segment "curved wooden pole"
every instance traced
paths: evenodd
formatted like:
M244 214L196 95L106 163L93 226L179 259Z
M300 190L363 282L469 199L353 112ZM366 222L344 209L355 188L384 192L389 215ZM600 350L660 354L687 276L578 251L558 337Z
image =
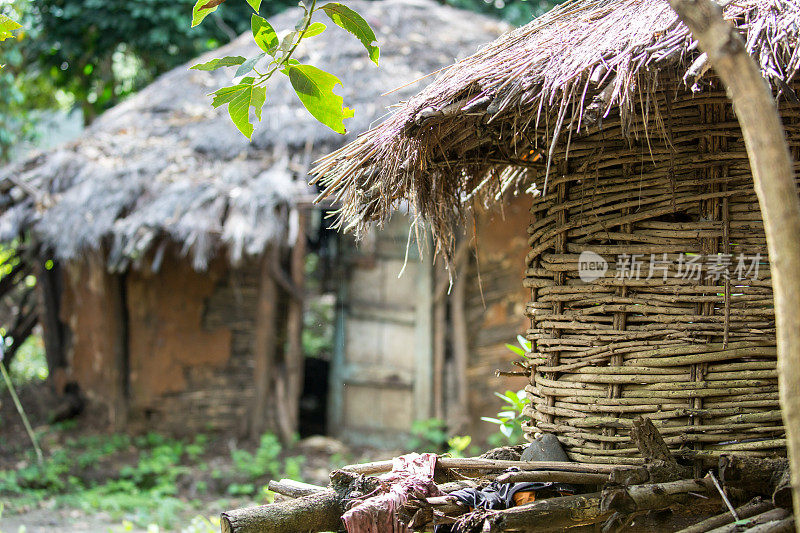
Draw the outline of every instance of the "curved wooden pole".
M669 0L672 7L691 31L725 85L739 121L747 149L765 229L773 282L777 331L779 388L794 490L794 508L800 514L800 207L791 158L779 114L771 92L754 61L747 53L743 42L737 31L723 19L721 8L710 0ZM800 519L796 529L800 533Z

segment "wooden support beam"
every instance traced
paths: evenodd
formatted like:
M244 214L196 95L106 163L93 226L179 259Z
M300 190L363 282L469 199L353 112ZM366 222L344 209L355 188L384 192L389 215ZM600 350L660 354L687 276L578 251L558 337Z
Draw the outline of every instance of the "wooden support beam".
M271 266L275 260L275 256L278 252L275 247L270 246L262 259L259 291L257 301L254 340L254 378L255 400L250 419L250 437L256 439L273 426L271 422L270 410L277 407L271 403L274 397L274 362L277 346L276 340L277 332L276 322L278 290L274 278L271 274Z
M298 296L291 298L288 303L287 322L287 347L285 356L286 392L285 405L288 429L293 435L299 431L299 405L304 379L304 356L302 342L304 303L305 268L306 246L306 214L304 210L295 209L291 215L297 219L297 237L291 250L290 259L290 273L292 284Z
M456 386L456 393L451 403L452 408L448 410L448 419L449 431L457 433L464 430L469 421L467 412L468 406L468 393L467 370L469 362L468 328L465 305L465 295L467 278L463 270L455 281L450 299L450 314L455 382ZM461 242L456 252L457 256L462 248L467 248L467 243Z

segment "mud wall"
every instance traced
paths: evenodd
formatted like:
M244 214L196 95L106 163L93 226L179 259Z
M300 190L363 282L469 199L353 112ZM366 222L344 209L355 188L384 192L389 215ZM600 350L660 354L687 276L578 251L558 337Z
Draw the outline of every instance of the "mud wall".
M176 435L212 430L225 430L241 436L247 433L247 412L254 399L253 380L253 331L260 270L253 263L233 270L221 262L211 264L208 272L199 273L172 254L167 254L157 273L147 269L133 270L122 277L107 273L99 257L85 263L68 265L60 315L70 332L67 351L68 367L66 379L77 381L90 401L107 407L112 419L116 416L119 393L124 389L126 424L130 431L156 430ZM115 302L120 302L121 312L115 312Z
M495 377L495 370L515 370L511 363L517 357L505 347L506 343L517 344L516 336L525 332L529 324L524 314L525 304L530 298L530 289L523 289L524 261L527 251L526 229L530 222L529 196L523 195L512 199L500 210L480 214L477 219L477 243L474 256L468 266L469 281L465 304L469 329L469 359L467 372L470 421L470 435L481 439L498 428L479 419L483 416L495 416L500 409L502 402L492 393L523 389L527 382L524 377Z
M111 424L117 427L124 422L124 380L119 363L125 349L124 323L122 319L122 301L120 297L120 277L106 272L102 256L89 254L82 261L69 264L63 270L63 288L59 309L59 319L66 325L69 332L65 345L66 367L53 377L57 391L62 391L65 383L76 382L87 399L104 409Z

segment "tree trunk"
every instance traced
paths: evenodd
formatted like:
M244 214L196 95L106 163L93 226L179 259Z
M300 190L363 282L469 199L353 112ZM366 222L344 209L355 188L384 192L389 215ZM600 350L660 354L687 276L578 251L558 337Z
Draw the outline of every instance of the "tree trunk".
M672 6L691 31L710 60L713 67L726 86L740 123L748 154L764 223L769 254L774 292L778 353L778 374L781 404L794 490L794 508L800 513L800 388L800 239L800 207L790 154L778 112L770 90L755 63L749 56L738 33L722 19L721 8L709 0L669 0ZM796 528L800 533L800 520L796 520Z

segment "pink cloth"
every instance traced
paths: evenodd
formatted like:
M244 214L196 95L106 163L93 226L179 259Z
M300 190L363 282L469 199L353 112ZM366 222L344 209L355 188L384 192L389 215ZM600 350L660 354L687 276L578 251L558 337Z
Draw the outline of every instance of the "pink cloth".
M437 456L431 453L421 454L412 453L394 458L392 471L379 477L382 483L377 495L372 496L358 503L344 514L342 518L348 533L411 533L410 529L400 523L397 517L397 511L404 506L411 494L422 497L442 496L433 479Z

